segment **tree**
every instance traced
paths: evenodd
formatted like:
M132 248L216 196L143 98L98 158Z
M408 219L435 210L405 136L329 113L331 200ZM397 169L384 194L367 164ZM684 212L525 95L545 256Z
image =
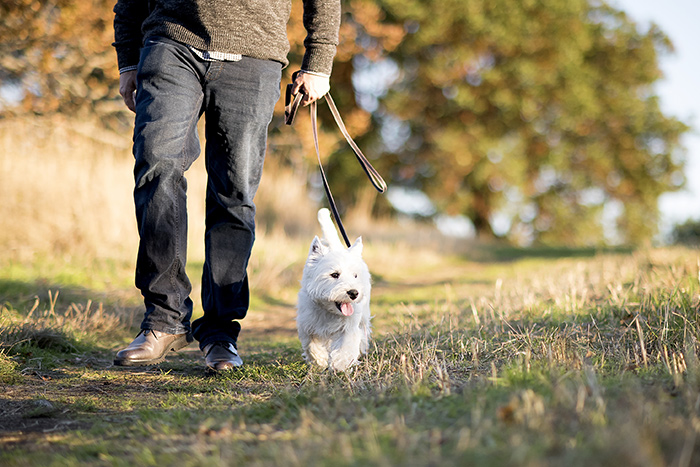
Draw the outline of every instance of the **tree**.
M118 77L114 52L110 44L113 40L112 17L113 0L15 0L0 3L0 15L3 24L0 28L0 85L11 99L0 100L0 115L25 114L47 115L58 113L71 115L81 112L90 112L104 118L122 114L122 106L118 91Z
M425 191L441 211L467 215L481 235L492 236L494 217L499 213L509 215L508 237L515 240L573 244L597 244L603 240L602 215L606 206L616 203L623 208L617 224L624 241L637 244L653 236L658 218L657 199L661 193L679 188L683 180L679 137L689 128L680 121L662 114L651 85L659 78L658 55L672 50L668 38L655 26L643 32L622 13L602 2L583 0L376 0L386 13L385 23L403 26L408 33L398 46L381 57L396 64L400 72L387 94L379 99L379 124L400 122L404 136L400 149L388 155L403 167L395 172L395 182Z

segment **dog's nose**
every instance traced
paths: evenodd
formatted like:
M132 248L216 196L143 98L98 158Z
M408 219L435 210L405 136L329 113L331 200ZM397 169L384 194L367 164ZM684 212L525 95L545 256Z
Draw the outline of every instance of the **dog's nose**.
M353 300L355 300L359 294L357 290L356 289L352 289L347 291L347 295Z

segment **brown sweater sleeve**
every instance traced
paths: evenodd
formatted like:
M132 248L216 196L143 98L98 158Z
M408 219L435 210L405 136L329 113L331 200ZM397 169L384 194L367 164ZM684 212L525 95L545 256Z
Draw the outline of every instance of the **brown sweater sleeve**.
M330 75L338 41L341 13L340 0L304 0L304 10L303 21L308 33L304 43L306 49L302 64L302 69L309 71L321 72Z

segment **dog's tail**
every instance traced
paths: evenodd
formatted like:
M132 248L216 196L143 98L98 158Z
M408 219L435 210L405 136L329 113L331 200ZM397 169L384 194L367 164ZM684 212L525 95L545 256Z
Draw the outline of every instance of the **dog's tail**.
M317 217L322 229L323 235L331 249L343 248L343 244L342 244L337 231L331 219L330 211L326 208L323 208L318 211Z

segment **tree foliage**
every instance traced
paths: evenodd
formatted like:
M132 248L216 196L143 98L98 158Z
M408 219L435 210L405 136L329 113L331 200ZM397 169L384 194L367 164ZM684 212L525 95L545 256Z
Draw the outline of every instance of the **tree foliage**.
M118 93L118 78L114 53L111 43L113 39L112 18L113 0L12 0L0 2L0 85L4 91L5 99L0 98L0 113L5 116L19 113L44 115L58 113L73 115L82 112L90 112L104 118L121 114L122 106Z
M700 246L700 219L690 219L683 223L675 226L671 234L672 242L677 245L696 246Z
M400 168L394 181L425 191L442 211L467 215L480 233L490 235L497 214L509 217L508 235L515 240L548 243L594 244L603 241L603 213L607 206L621 209L616 223L623 241L639 244L654 234L658 218L657 199L662 192L678 189L683 180L679 137L688 129L683 123L662 113L651 85L659 78L658 55L672 50L668 39L655 25L644 32L625 15L602 2L579 0L377 0L386 13L386 22L403 25L407 33L397 48L382 55L397 66L401 74L381 100L380 112L403 127L402 147L394 153Z

